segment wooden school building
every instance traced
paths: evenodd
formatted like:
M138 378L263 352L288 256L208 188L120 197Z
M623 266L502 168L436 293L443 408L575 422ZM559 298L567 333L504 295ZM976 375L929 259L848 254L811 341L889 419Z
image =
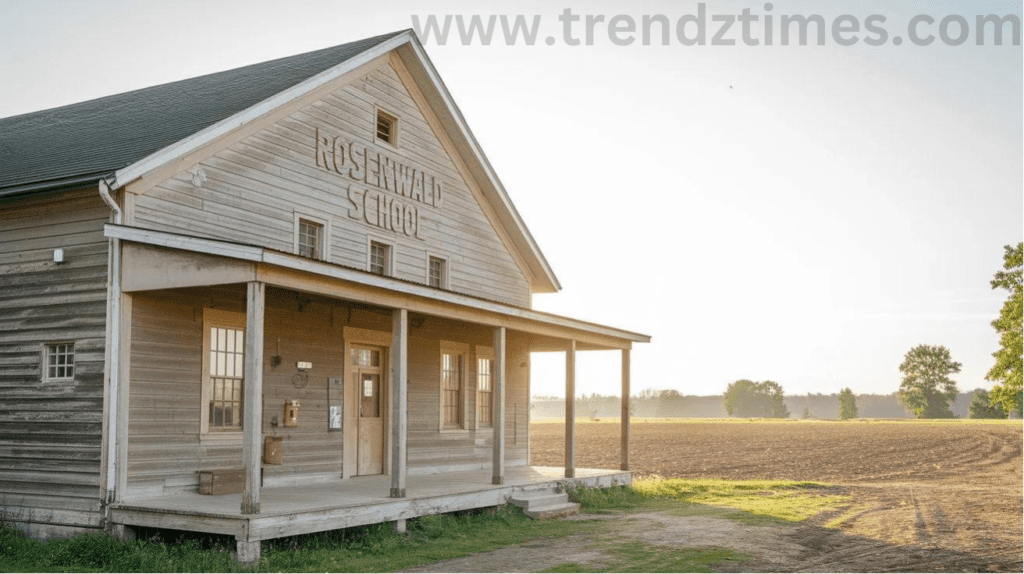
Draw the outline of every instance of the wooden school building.
M593 486L628 481L629 352L633 343L650 341L649 336L531 309L532 294L559 291L560 285L413 32L403 31L309 53L48 110L0 119L0 507L4 519L39 537L99 529L130 536L131 527L153 527L235 535L244 562L259 556L260 540L436 513L498 505L525 492L544 491L567 477ZM572 401L567 401L565 468L529 467L530 352L565 352L567 396L574 397L577 350L621 351L623 398L621 469L576 469Z

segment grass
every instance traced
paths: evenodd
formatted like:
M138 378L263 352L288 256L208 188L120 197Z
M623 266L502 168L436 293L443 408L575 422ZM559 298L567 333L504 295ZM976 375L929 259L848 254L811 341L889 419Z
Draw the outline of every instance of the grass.
M336 571L359 572L388 572L521 543L534 539L566 536L575 533L596 531L607 527L603 524L529 520L516 507L505 507L492 514L484 512L429 516L407 521L407 534L397 534L389 523L325 533L265 541L260 563L256 569L244 569L233 559L234 544L200 539L187 539L168 544L154 539L123 542L100 535L86 535L60 540L40 541L28 538L9 526L0 526L0 572L241 572L250 571L291 572Z
M772 480L733 481L710 479L685 480L681 479L655 480L636 481L633 485L601 489L582 489L571 492L574 500L580 502L588 512L603 513L619 512L641 508L664 510L683 515L710 514L754 524L770 523L775 521L794 522L805 520L822 512L839 509L848 503L850 497L837 494L821 483Z
M526 518L518 508L507 506L492 513L487 511L421 517L407 522L407 534L397 534L389 523L264 542L261 563L254 569L243 568L233 559L234 541L230 538L184 538L167 543L158 537L122 542L97 534L44 542L28 538L12 528L0 524L0 572L233 572L256 571L287 572L339 571L356 572L388 572L538 540L581 535L594 542L604 558L600 564L560 564L549 570L560 572L589 571L653 572L712 571L717 563L745 559L742 555L723 549L683 549L654 546L620 536L621 523L615 520L571 521L534 521ZM709 515L756 524L799 521L846 504L847 498L818 483L784 481L640 480L633 485L601 489L580 489L569 492L589 513L628 514L643 512L667 512L685 515Z

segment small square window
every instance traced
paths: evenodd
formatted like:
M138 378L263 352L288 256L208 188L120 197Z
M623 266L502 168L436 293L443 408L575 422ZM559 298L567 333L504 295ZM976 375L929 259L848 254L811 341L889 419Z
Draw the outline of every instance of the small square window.
M374 241L370 241L370 254L369 269L371 273L384 276L390 275L391 247L386 244Z
M74 379L74 360L75 356L73 343L46 344L44 356L44 380L50 381Z
M300 219L298 226L298 255L315 259L322 259L323 251L324 225L304 219Z
M428 273L428 285L437 288L446 288L446 274L447 270L446 261L440 257L429 256Z
M376 138L381 141L393 146L397 146L397 134L398 122L397 118L381 110L377 110L376 115Z

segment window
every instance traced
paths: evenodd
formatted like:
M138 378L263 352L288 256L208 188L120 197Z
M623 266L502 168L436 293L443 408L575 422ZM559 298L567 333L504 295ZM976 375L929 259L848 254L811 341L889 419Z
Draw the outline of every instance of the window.
M311 214L294 212L294 221L293 253L303 257L325 261L329 260L330 255L329 251L330 227L329 219L320 218Z
M449 352L442 352L442 406L443 428L462 428L462 391L463 355Z
M211 309L204 309L203 392L202 433L241 432L243 415L244 384L245 314Z
M493 402L492 369L493 361L489 358L477 358L477 422L479 426L492 426L492 408Z
M392 146L397 146L397 137L398 121L396 117L383 111L378 109L376 112L376 139L384 142Z
M300 256L318 259L322 258L323 225L309 221L305 219L300 219L298 229L298 253Z
M44 355L43 380L48 381L70 380L74 378L74 343L46 344Z
M445 260L434 256L429 256L428 265L428 285L437 288L447 288L447 266Z
M389 245L375 241L371 241L369 254L370 258L369 265L369 269L371 273L384 276L390 276L391 248Z

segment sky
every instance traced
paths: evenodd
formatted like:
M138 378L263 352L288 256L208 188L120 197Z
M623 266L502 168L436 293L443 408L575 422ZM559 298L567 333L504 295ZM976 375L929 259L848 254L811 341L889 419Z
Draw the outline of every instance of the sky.
M564 289L560 293L534 296L534 308L652 335L652 342L633 347L632 390L676 389L685 394L719 394L735 379L775 380L790 394L833 393L846 386L858 393L892 393L900 387L899 365L907 351L918 344L945 345L964 368L955 378L962 390L992 387L984 378L999 340L991 325L1006 297L988 284L1002 264L1003 247L1024 238L1024 137L1022 133L1022 53L1007 25L1002 45L975 45L976 14L1021 15L1021 2L852 2L839 9L829 2L708 2L705 45L685 45L672 34L667 46L656 31L651 44L616 45L606 25L616 14L639 24L645 15L663 15L671 23L700 12L697 2L344 2L334 1L157 2L99 1L8 1L0 4L0 118L44 109L318 49L413 26L413 17L541 17L538 42L507 44L499 33L489 45L428 37L423 44ZM578 358L577 393L619 393L619 353L585 352ZM820 15L829 27L825 45L781 44L779 20L795 14ZM533 361L533 394L564 396L563 356L538 353ZM739 21L721 36L736 45L710 45L723 17L742 14L758 15L746 44ZM833 40L831 25L845 14L859 22L858 44L843 47ZM869 46L868 16L884 15L885 45ZM927 47L913 44L906 29L916 14L934 19L917 25L920 37L936 36ZM560 17L566 8L582 18L571 29L569 46ZM971 28L964 44L946 46L960 35L956 14ZM774 17L773 46L763 45L765 16ZM595 23L592 45L585 41L586 16L606 16ZM692 39L698 24L690 23L683 30Z

